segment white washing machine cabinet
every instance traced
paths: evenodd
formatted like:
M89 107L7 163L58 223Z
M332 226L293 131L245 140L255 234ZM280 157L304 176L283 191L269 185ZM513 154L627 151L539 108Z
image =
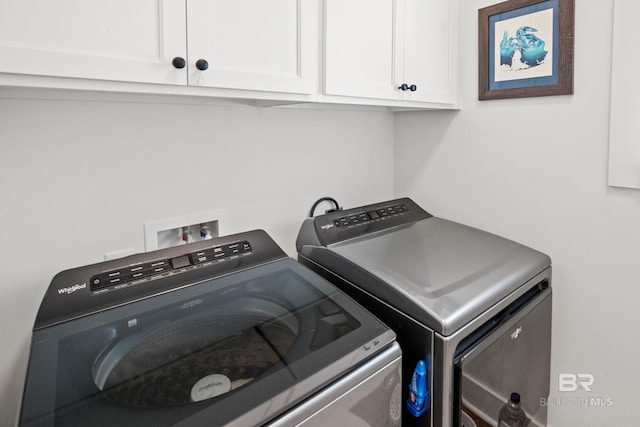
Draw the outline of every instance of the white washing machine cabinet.
M546 425L547 410L540 400L549 396L551 325L551 263L549 257L533 249L492 234L430 215L410 199L404 198L346 210L336 210L314 217L312 212L302 226L296 243L300 262L318 272L354 298L395 331L403 353L403 407L414 398L410 390L413 370L421 359L427 367L426 383L429 393L426 411L421 414L406 410L403 414L403 425L444 427L455 426L496 426L500 409L512 392L518 392L531 425Z
M401 424L400 397L401 354L394 332L321 277L288 257L266 233L258 230L63 271L54 278L44 298L35 323L20 422L20 426L281 426L304 425L392 426Z

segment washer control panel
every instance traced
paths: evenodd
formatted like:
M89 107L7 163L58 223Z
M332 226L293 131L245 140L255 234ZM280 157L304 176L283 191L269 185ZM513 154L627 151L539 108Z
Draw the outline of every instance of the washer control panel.
M276 261L288 259L287 255L264 230L254 230L245 232L152 251L65 270L55 275L48 288L37 315L34 330L159 294L201 283L206 281L215 286L214 279Z
M195 268L209 265L239 255L250 253L252 249L251 244L247 240L238 242L206 248L172 258L159 259L110 270L93 276L90 280L90 288L91 292L106 291L112 289L119 289L126 286L133 285L168 276Z

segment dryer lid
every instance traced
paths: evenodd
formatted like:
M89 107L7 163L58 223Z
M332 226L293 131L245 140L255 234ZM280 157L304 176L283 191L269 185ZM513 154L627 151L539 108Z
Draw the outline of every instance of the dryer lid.
M547 255L515 242L481 230L436 217L432 217L381 232L345 241L328 246L329 253L320 255L322 264L403 312L407 313L427 326L444 335L450 335L550 265L550 260ZM311 259L316 256L311 248Z

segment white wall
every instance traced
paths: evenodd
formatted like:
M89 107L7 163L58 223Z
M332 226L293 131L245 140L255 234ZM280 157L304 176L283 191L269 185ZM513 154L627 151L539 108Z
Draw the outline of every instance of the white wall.
M610 82L610 55L612 28L612 0L576 1L575 66L575 95L569 96L477 102L477 10L496 1L462 2L461 43L461 77L462 111L454 112L400 114L396 119L395 196L409 195L434 214L482 228L521 242L548 253L553 258L554 290L551 397L566 398L550 407L549 426L636 426L639 418L637 357L640 353L637 338L640 292L640 191L607 187L607 166ZM592 391L558 392L557 373L592 373L595 377ZM579 406L583 397L612 399L613 405L605 408Z
M295 255L294 243L298 228L315 199L330 194L342 203L353 206L393 197L393 116L389 113L284 109L178 104L163 98L142 102L135 97L114 95L101 100L73 100L43 99L39 92L0 89L0 270L0 327L3 343L0 350L0 426L12 425L16 417L27 364L30 333L41 298L53 275L64 269L101 261L105 253L128 248L144 251L143 226L144 222L226 208L228 222L220 225L224 234L263 227L291 255Z
M114 96L102 101L36 99L39 93L0 90L0 327L4 343L0 352L0 426L14 423L26 370L30 328L50 277L62 269L102 260L103 253L126 248L143 249L143 222L217 209L228 209L229 223L221 227L228 232L264 227L291 255L298 226L315 198L332 194L348 207L408 194L434 214L492 231L549 253L554 263L554 307L552 397L600 397L614 399L611 408L551 406L551 426L635 426L640 415L640 407L635 403L637 382L635 333L640 317L635 305L640 298L640 191L607 187L607 166L612 0L576 1L575 95L570 96L477 102L477 10L496 1L461 2L461 88L463 107L459 112L400 113L395 118L388 113L268 109L136 101L135 97ZM557 373L593 373L593 392L558 393Z

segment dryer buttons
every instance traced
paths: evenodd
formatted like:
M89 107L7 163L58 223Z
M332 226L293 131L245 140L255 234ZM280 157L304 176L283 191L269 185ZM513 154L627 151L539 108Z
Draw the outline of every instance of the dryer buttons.
M390 206L377 209L369 212L357 213L342 217L333 220L334 225L337 227L345 227L358 225L398 215L408 211L408 207L404 204L397 204L399 205Z

